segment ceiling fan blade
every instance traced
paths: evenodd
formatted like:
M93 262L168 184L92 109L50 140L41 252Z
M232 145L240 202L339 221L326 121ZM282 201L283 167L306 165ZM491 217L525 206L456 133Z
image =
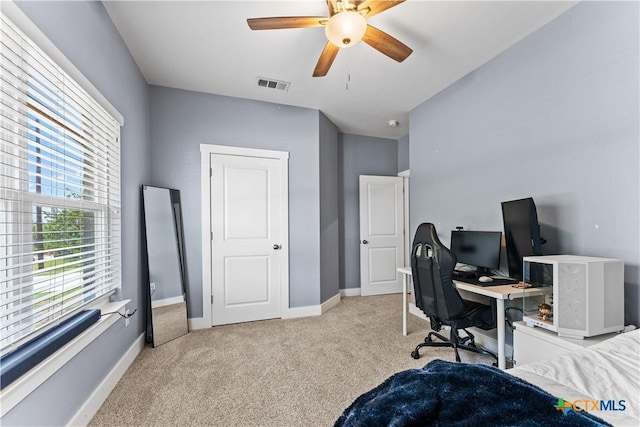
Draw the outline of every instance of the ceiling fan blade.
M381 0L383 1L375 0L366 0L356 6L358 11L362 11L366 9L370 9L365 15L366 18L370 18L370 17L382 12L404 2L406 0Z
M363 41L375 49L398 62L402 62L413 52L412 49L388 34L370 25L369 24L362 40Z
M313 77L322 77L326 75L330 68L340 48L328 41L323 50L317 63L313 73Z
M328 18L324 16L296 16L294 17L279 17L257 18L253 18L247 19L247 23L252 30L286 29L295 28L304 28L324 26Z

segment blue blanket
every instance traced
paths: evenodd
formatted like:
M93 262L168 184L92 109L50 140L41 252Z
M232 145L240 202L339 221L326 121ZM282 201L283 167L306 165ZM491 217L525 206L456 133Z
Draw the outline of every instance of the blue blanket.
M558 399L539 388L491 366L448 362L440 360L434 360L421 369L414 369L400 372L390 377L377 387L359 397L347 408L336 422L335 426L506 426L600 426L608 424L586 412L562 411L557 410Z

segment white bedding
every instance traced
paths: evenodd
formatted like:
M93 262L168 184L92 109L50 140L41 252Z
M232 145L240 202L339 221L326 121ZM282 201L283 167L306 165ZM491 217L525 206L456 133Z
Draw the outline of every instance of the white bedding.
M531 363L509 370L508 372L542 388L553 395L571 402L582 400L625 401L625 411L589 411L594 415L617 426L640 426L640 329L618 335L608 340L581 350L546 361Z

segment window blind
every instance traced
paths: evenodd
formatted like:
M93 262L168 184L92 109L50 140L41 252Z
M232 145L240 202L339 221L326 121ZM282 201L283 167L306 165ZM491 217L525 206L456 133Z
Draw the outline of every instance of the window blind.
M4 353L25 338L45 329L50 325L120 286L120 124L111 115L2 14L1 18L0 113L0 348Z

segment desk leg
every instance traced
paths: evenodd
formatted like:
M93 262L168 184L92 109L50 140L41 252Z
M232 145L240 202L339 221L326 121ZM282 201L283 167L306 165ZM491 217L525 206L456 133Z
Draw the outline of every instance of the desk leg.
M503 299L497 299L497 328L498 350L498 365L499 369L504 370L506 369L505 344L505 304Z
M403 315L403 335L406 336L407 334L407 307L408 281L407 274L403 274L403 291L402 295Z

